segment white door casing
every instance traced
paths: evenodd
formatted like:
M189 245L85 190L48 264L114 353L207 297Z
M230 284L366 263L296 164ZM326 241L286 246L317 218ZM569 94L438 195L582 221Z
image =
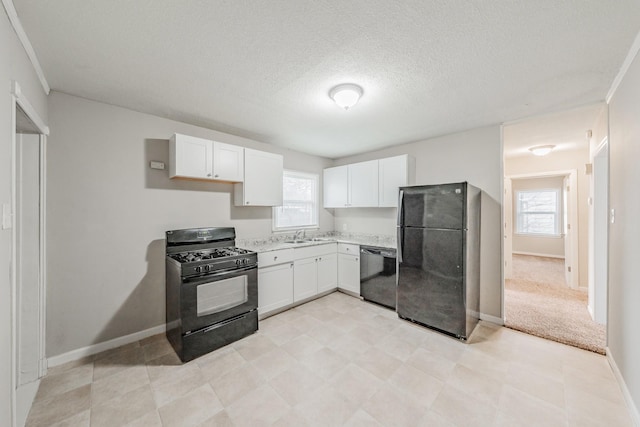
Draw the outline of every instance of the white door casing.
M46 307L46 197L46 137L49 133L49 129L22 92L19 83L12 81L12 97L11 120L12 133L11 174L11 222L12 234L11 257L11 381L11 417L13 426L23 425L38 387L39 379L46 374L45 331ZM31 274L32 278L37 277L36 301L29 297L29 302L38 306L30 308L37 312L36 323L30 322L31 327L37 325L38 338L34 341L38 349L33 349L31 345L25 347L37 353L34 360L37 364L37 378L33 382L31 368L25 369L25 375L21 375L20 370L25 366L24 353L19 344L26 341L20 339L20 316L24 312L17 302L26 300L19 297L21 289L19 268L21 263L19 251L23 249L21 242L22 237L18 225L18 201L22 200L18 194L21 189L20 169L18 163L21 158L19 153L21 141L16 129L19 108L25 114L40 134L37 141L38 162L37 169L38 193L35 197L39 200L38 227L38 247L35 249L38 253L36 265L30 264L29 269L38 268L37 274Z
M593 162L593 196L591 209L592 221L592 227L590 231L593 235L591 252L592 252L593 277L589 280L589 311L594 321L601 324L606 324L607 320L608 267L608 243L609 209L608 205L609 163L608 140L604 139L595 151Z
M511 178L504 178L504 199L503 203L504 217L503 229L504 241L503 251L504 263L504 280L512 278L513 242L513 210L512 183Z

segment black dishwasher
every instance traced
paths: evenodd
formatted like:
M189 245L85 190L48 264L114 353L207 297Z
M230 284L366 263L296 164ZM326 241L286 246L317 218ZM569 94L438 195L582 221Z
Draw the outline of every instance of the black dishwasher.
M360 246L360 275L361 295L364 300L372 302L394 310L396 309L396 250L394 249L370 246Z

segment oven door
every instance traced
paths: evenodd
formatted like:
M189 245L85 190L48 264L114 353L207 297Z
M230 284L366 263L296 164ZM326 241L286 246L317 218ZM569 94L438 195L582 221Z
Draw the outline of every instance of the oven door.
M202 276L183 279L182 286L181 310L182 316L182 333L193 331L218 323L247 312L257 309L258 298L257 281L257 266L216 272Z

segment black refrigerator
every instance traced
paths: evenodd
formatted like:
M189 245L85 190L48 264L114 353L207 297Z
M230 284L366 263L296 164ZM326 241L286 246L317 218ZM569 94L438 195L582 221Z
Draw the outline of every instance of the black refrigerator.
M463 182L450 184L400 187L398 215L397 288L397 312L401 318L418 323L464 340L469 337L479 319L480 253L480 216L481 190L467 183Z

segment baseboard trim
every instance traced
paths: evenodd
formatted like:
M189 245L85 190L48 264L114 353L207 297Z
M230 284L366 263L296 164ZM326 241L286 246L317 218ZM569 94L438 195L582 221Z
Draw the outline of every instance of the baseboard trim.
M89 356L114 348L138 341L145 338L162 333L166 332L166 325L161 325L110 340L84 347L59 355L48 358L47 363L48 367L58 366L68 362L74 361Z
M609 363L611 367L615 377L619 385L628 408L632 420L636 426L640 426L640 414L633 400L620 371L618 368L614 358L609 347L606 347L606 356Z
M481 320L493 323L502 326L504 326L504 320L501 318L494 316L482 313L480 313L480 320Z
M546 254L529 252L516 251L512 251L512 254L517 255L521 255L534 256L550 258L562 259L566 258L563 256Z

